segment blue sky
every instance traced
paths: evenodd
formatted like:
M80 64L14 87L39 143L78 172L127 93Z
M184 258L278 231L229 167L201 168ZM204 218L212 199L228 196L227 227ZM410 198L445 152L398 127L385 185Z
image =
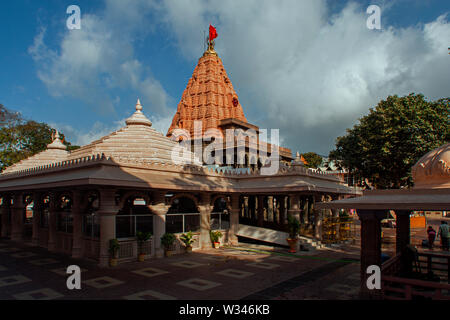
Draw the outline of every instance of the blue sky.
M85 144L123 126L125 118L132 114L137 97L141 98L145 113L154 122L154 127L165 133L184 89L203 50L202 37L210 22L218 28L216 47L239 97L248 121L264 128L279 128L283 145L302 152L314 151L324 155L333 148L336 137L342 134L381 99L391 94L405 95L411 92L422 93L431 100L450 95L450 56L447 52L450 45L450 1L438 0L350 1L196 1L111 0L99 1L19 0L0 3L0 37L2 45L0 52L0 102L8 108L20 112L27 118L48 123L62 131L72 143ZM81 8L81 30L67 30L66 25L66 8L73 3ZM372 4L381 6L381 30L369 30L366 26L366 8Z

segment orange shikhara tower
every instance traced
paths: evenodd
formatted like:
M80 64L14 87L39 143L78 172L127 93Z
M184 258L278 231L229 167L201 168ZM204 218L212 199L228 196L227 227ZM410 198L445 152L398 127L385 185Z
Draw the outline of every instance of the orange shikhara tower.
M170 137L175 129L183 129L189 132L191 141L202 137L194 137L194 121L202 121L202 134L209 129L219 129L225 137L226 129L253 129L258 135L259 131L259 126L248 123L237 95L223 65L222 61L214 49L214 38L218 36L214 27L210 26L209 37L207 41L208 47L200 59L183 93L170 127L166 135ZM279 152L282 160L289 161L293 159L290 149L280 147ZM246 145L247 150L252 149L259 150L263 143L258 141L256 145ZM266 148L270 154L271 150L270 143Z
M222 120L229 119L234 119L246 123L247 121L237 95L223 65L222 61L214 50L213 45L209 45L208 49L199 60L190 79L178 105L177 111L173 118L172 123L168 131L167 136L176 128L188 130L193 138L194 131L194 121L202 121L202 126L203 132L210 128L219 128Z

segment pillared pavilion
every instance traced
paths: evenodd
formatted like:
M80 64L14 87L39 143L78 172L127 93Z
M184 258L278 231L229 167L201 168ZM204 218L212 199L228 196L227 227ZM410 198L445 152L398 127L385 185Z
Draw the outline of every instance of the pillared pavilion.
M108 265L110 239L119 239L119 262L136 259L138 252L136 237L138 231L152 232L152 238L142 247L148 258L161 257L164 251L161 242L161 235L173 232L177 237L191 230L195 235L194 250L211 246L210 230L222 230L221 243L237 244L239 227L246 225L262 228L285 230L288 215L295 216L304 226L313 229L313 236L320 238L320 226L323 212L315 209L315 202L340 199L360 194L336 177L305 168L299 154L295 160L287 148L280 152L281 163L274 175L261 175L262 165L247 171L206 167L192 152L174 152L179 143L153 129L151 121L144 115L139 99L134 112L126 121L124 127L76 150L68 151L57 134L45 150L5 169L0 176L1 220L1 236L17 241L24 241L78 258L82 257L94 259L102 266ZM236 94L217 54L210 47L201 58L184 92L168 133L178 127L192 132L194 120L202 120L204 130L210 128L259 128L248 123ZM178 239L172 249L183 253L184 247ZM261 142L254 147L260 149ZM328 212L336 216L337 211Z

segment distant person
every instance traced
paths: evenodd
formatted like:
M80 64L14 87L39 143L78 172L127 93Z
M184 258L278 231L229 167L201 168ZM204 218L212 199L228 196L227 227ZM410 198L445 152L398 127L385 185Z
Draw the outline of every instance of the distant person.
M428 245L431 250L434 242L436 237L436 232L433 228L432 226L429 226L427 230L428 238Z
M449 227L446 221L441 221L441 223L437 236L438 239L440 235L441 237L441 241L442 249L446 251L450 250L449 249L449 240L450 236Z

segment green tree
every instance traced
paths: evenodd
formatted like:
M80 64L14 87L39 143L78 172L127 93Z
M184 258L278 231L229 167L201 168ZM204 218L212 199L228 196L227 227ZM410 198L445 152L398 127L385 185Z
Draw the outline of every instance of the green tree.
M314 152L310 152L306 153L301 154L306 161L306 162L305 166L309 168L315 168L319 167L322 162L322 157L316 153Z
M5 168L11 165L46 149L47 145L52 142L52 135L54 131L49 125L30 120L27 121L23 119L19 113L14 113L1 106L0 111L3 116L4 121L0 124L0 168L1 172ZM68 150L72 150L78 148L78 146L72 146L70 142L66 141L64 135L60 134L61 139L68 148Z
M449 121L450 105L450 98L445 98L434 101L427 101L422 94L412 94L402 97L390 96L385 100L380 101L375 109L371 108L369 114L361 118L357 124L351 129L347 129L347 134L336 139L336 149L330 152L329 158L337 161L351 172L367 180L376 188L399 188L413 185L411 174L411 167L426 153L448 142L450 137Z

